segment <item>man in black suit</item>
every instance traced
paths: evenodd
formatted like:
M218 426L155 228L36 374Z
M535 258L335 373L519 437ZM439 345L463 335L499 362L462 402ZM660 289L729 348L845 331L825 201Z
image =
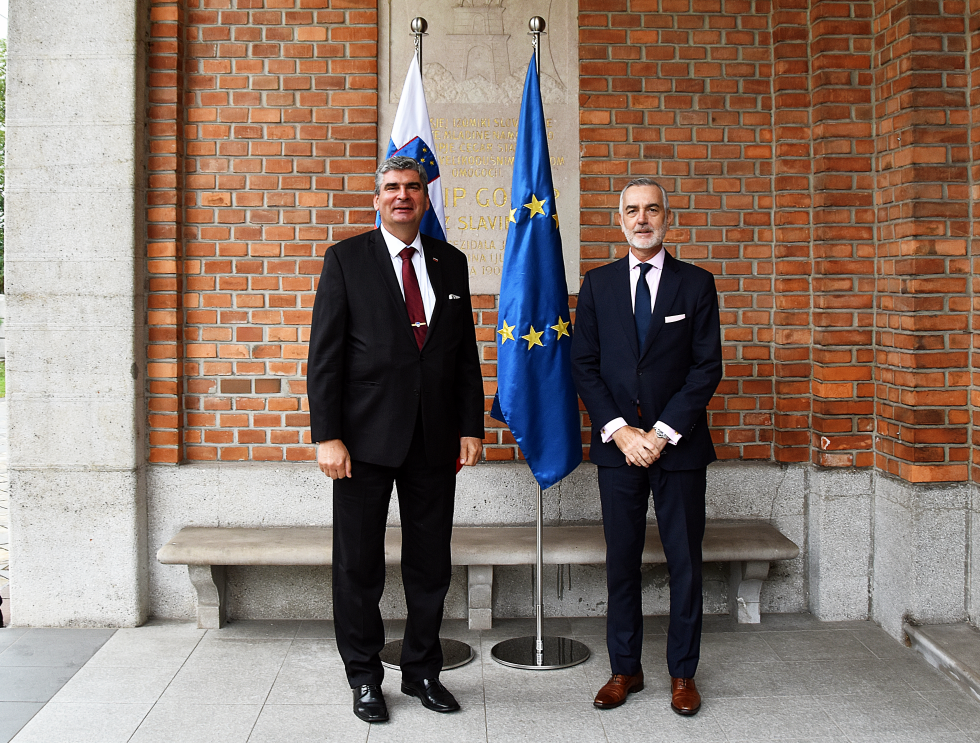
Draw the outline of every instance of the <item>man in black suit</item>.
M607 640L612 676L595 698L594 706L604 709L620 706L629 694L644 688L640 662L643 628L640 571L650 491L670 573L670 618L667 647L668 669L672 679L672 708L681 715L696 714L701 701L693 679L698 664L702 617L701 545L705 526L706 465L716 459L707 424L706 408L722 376L719 312L713 277L709 272L671 257L661 245L672 219L666 192L649 177L631 180L620 196L620 218L630 249L628 257L588 272L581 288L572 345L573 378L592 420L591 459L597 466L607 552Z
M450 546L457 464L474 465L482 453L484 395L474 329L465 256L449 244L420 234L419 227L428 204L426 169L410 158L393 156L377 170L374 205L381 218L381 228L336 243L326 254L314 304L308 362L308 391L312 432L320 469L333 480L333 595L337 643L353 693L355 715L371 723L389 719L381 687L383 668L378 656L385 639L379 605L385 579L384 536L392 485L397 484L403 540L402 571L408 612L401 660L402 692L420 698L424 706L443 713L458 710L460 705L438 679L443 661L439 633L451 572Z

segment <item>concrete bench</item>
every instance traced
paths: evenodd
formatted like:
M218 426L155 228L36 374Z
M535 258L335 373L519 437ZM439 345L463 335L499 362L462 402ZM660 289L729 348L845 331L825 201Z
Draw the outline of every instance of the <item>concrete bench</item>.
M189 527L184 528L158 550L157 559L163 564L186 564L197 595L198 627L219 629L224 623L225 566L324 566L332 564L332 527ZM704 562L730 562L729 612L743 623L760 623L759 596L771 562L798 557L799 547L765 521L708 521L703 546ZM453 528L452 564L468 566L468 620L471 629L490 629L492 622L492 567L535 564L536 539L534 526L472 526ZM605 543L601 525L589 526L545 526L543 558L546 565L605 563ZM643 560L644 564L664 564L666 560L656 524L648 525ZM401 529L389 526L386 535L386 564L399 565L401 549Z

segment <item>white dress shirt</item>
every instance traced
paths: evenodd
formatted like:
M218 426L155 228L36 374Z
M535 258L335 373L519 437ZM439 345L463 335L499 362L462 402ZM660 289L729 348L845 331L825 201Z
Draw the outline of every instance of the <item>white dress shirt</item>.
M413 242L407 245L389 232L382 225L380 228L391 257L393 269L404 300L404 289L402 277L402 260L399 254L405 247L414 247L416 252L412 255L412 263L418 280L427 324L430 322L435 302L434 291L427 273L420 232L417 234Z
M646 280L650 291L651 301L651 313L656 304L656 300L665 259L665 249L661 248L654 257L645 262L653 268L646 273ZM631 304L635 313L636 289L641 273L640 268L641 261L630 250L628 254L631 297ZM602 442L607 443L611 440L615 432L628 424L623 417L618 417L605 425L601 430ZM657 421L654 428L666 434L670 443L676 445L681 437L674 429L661 421Z

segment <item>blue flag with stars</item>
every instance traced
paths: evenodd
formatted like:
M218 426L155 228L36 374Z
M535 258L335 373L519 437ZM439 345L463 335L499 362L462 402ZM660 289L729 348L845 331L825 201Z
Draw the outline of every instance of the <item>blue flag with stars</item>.
M498 390L491 415L507 423L542 490L552 486L568 474L583 460L578 401L571 374L570 347L571 325L558 219L540 88L533 56L525 81L518 130L511 194L511 214L505 249L496 340L498 351Z

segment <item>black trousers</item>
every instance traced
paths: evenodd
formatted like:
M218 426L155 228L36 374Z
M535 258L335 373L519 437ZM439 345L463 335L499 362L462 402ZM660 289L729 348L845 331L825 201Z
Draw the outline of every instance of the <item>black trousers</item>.
M333 601L337 642L351 688L365 684L380 684L385 674L378 655L386 642L379 604L385 583L384 537L392 485L397 484L403 542L401 564L407 608L407 617L401 661L402 679L408 681L439 677L443 661L439 637L445 597L451 580L451 541L455 488L455 465L452 460L431 465L426 461L422 428L417 424L407 458L399 467L386 467L352 460L352 478L337 479L333 484Z
M607 552L607 582L608 594L607 643L612 674L635 675L640 672L643 629L641 593L641 562L645 536L649 497L652 491L656 517L666 557L670 580L670 616L666 656L671 677L693 678L698 665L703 611L702 588L702 544L705 526L706 469L667 471L655 464L648 468L626 465L618 467L597 467Z

